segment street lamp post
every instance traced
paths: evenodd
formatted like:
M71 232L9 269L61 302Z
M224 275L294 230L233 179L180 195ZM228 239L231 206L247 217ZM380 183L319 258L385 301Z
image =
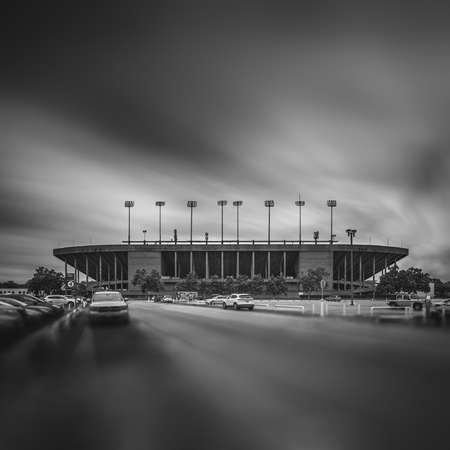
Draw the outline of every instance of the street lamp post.
M218 202L217 200L217 205L221 207L221 243L223 246L223 207L227 205L227 200L219 200Z
M270 211L273 206L274 208L274 201L272 200L265 200L264 204L268 209L268 243L270 246Z
M147 230L142 230L144 237L144 241L143 242L145 246L146 243L146 236Z
M242 206L243 202L243 201L238 200L240 201L233 201L233 206L237 207L236 208L237 214L237 245L239 245L239 207Z
M191 211L190 212L190 243L192 246L192 237L193 219L193 208L197 207L197 201L187 201L187 207L189 207Z
M351 245L350 260L351 272L350 276L351 280L351 305L355 304L354 303L353 281L353 239L357 231L356 229L347 229L346 232L347 234L350 238L350 247Z
M124 205L127 209L128 207L128 245L130 245L130 211L133 206L134 208L134 201L125 201Z
M337 204L336 200L328 200L327 202L327 206L330 207L330 245L333 244L333 208L337 206Z
M155 204L158 208L159 206L159 245L161 245L161 207L165 205L165 202L163 201L156 201Z
M299 199L295 201L295 204L298 208L299 206L299 245L301 245L302 238L301 227L301 218L302 218L301 214L301 210L304 205L305 207L305 201L301 200L300 196L300 192L299 194Z

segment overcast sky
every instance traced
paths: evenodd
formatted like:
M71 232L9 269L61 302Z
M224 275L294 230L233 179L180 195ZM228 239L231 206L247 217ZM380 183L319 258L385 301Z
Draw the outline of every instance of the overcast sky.
M175 227L181 240L189 237L188 199L199 201L194 217L194 235L199 238L208 230L211 239L220 238L219 199L241 200L241 239L265 239L267 231L266 199L276 200L272 215L272 239L296 239L298 232L296 201L299 191L305 201L303 237L310 240L315 229L325 238L329 235L329 212L325 200L336 199L335 230L339 242L346 242L345 228L357 228L356 242L407 246L411 253L402 266L416 265L444 280L450 279L449 207L450 203L450 51L449 10L445 2L253 2L175 1L106 3L106 8L89 1L89 8L46 5L37 1L32 8L14 7L1 16L2 68L0 72L0 212L0 280L26 281L38 264L63 269L51 252L57 246L121 242L127 235L127 214L123 200L135 200L132 216L132 239L142 239L141 229L149 230L147 238L157 239L157 200L167 201L163 211L163 238L170 238ZM235 209L225 207L225 239L235 237Z

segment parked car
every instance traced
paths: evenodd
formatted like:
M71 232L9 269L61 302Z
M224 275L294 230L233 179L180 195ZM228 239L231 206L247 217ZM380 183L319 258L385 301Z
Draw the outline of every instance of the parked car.
M424 308L425 299L420 298L415 294L413 294L402 292L396 294L395 299L388 299L387 302L388 306L399 307L397 306L404 307L412 307L416 311L420 311Z
M20 313L26 325L31 326L36 326L41 323L47 320L49 317L48 311L38 306L27 305L27 304L18 300L7 297L0 297L0 301L16 308Z
M76 300L73 298L64 295L60 295L52 294L53 295L48 295L43 299L47 302L53 305L61 305L66 309L73 309L76 305Z
M25 323L24 317L22 313L18 308L11 305L7 303L0 301L0 336L5 336L9 334L17 333L22 331L24 327Z
M99 291L93 294L91 303L90 303L88 315L90 323L94 323L102 321L119 321L125 323L129 323L129 316L128 305L120 292L116 291Z
M163 303L174 303L174 301L172 297L168 296L164 296L161 301Z
M227 307L232 307L236 310L243 309L247 309L251 312L254 308L254 301L253 297L248 294L231 294L224 299L222 303L223 310L229 308Z
M29 294L8 294L4 297L12 298L18 300L31 306L40 306L45 307L50 315L57 316L61 315L64 311L64 307L62 306L53 305L37 297L33 296Z
M430 314L433 316L444 317L446 317L450 315L450 299L445 299L441 300L436 300L432 302L430 310Z
M210 306L217 305L222 305L223 303L227 298L227 296L225 295L215 295L211 297L206 299L205 298L205 303L209 305Z
M331 295L324 298L326 299L324 300L329 301L336 301L338 302L342 300L342 297L338 295Z

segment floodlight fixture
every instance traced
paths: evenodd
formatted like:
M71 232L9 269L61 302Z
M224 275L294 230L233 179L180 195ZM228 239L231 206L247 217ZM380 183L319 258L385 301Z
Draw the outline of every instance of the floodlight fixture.
M163 201L156 201L155 204L159 209L159 245L161 245L161 207L165 205L165 202Z
M192 246L192 241L193 241L192 237L193 233L192 234L193 222L193 208L197 207L197 201L189 200L191 201L187 201L187 207L189 207L191 211L190 212L190 243Z
M335 200L328 200L327 202L327 206L330 207L330 246L333 242L333 208L337 206L337 201Z
M237 207L236 208L237 218L237 230L236 234L237 240L237 245L239 245L239 209L241 205L242 207L243 201L239 200L236 201L233 201L233 206Z
M227 200L219 200L218 202L217 200L217 205L221 207L221 243L223 246L223 207L227 205Z
M274 200L265 200L264 203L265 207L269 208L268 209L268 245L270 245L270 210L275 204Z
M135 202L133 201L125 201L124 204L125 207L128 208L128 245L130 245L130 211L133 206L134 208Z

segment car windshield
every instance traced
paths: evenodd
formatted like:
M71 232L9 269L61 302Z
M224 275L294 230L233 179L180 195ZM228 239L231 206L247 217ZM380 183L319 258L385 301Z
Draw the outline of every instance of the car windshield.
M251 299L253 298L249 295L240 295L239 298L244 299Z
M118 292L103 292L99 293L96 293L93 295L92 302L100 302L119 301L123 301L123 299L122 295Z

